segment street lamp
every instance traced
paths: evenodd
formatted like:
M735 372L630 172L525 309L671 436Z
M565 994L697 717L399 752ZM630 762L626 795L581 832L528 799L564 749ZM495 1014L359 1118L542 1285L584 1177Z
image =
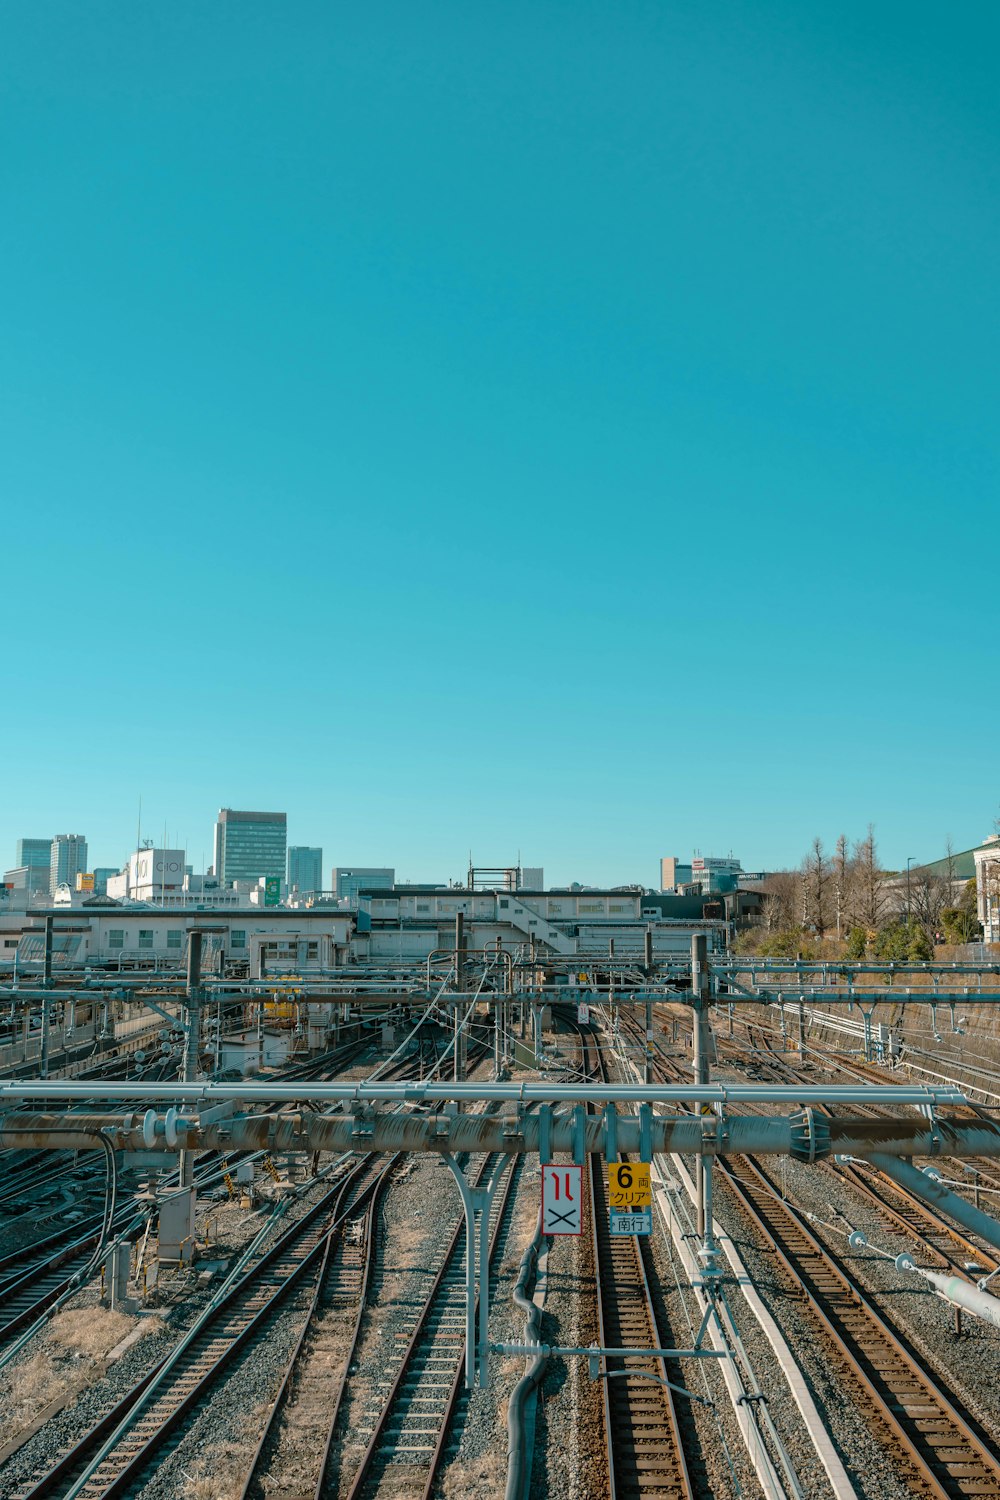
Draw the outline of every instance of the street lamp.
M907 910L907 926L910 926L911 916L910 877L911 865L916 858L908 855L906 865Z

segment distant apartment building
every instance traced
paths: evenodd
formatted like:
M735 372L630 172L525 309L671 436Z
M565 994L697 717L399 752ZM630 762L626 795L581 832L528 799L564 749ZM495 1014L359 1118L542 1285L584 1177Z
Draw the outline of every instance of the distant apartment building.
M213 872L225 885L244 880L256 881L268 877L285 878L287 850L287 817L286 813L235 810L223 807L220 811L215 827Z
M333 889L339 899L346 900L353 905L357 905L359 890L380 890L391 891L395 883L395 869L386 867L363 867L356 866L349 868L333 868Z
M692 868L690 862L683 865L676 856L660 858L660 890L665 892L674 890L685 884L690 883L692 875Z
M309 846L290 846L288 850L287 883L289 892L297 892L301 894L318 892L322 890L322 848Z
M49 886L52 893L64 884L75 890L77 874L86 872L88 864L88 848L86 839L82 834L57 835L50 843Z

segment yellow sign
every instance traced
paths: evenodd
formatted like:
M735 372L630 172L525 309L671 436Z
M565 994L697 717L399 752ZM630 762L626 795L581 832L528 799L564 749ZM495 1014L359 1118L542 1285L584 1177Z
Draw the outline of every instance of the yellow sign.
M649 1162L609 1164L608 1170L609 1186L609 1207L613 1209L632 1209L652 1204Z
M93 891L95 887L95 878L93 873L78 872L76 876L76 889L78 892L85 891Z

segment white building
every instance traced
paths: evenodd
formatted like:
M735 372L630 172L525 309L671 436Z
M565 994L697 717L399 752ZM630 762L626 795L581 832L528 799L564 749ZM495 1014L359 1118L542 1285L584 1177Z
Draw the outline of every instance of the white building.
M180 898L184 889L186 851L175 849L145 848L132 853L124 871L107 879L106 893L111 899L167 904Z
M76 875L88 870L88 849L86 837L77 834L57 835L52 841L50 848L50 866L49 889L54 892L61 885L75 886Z
M983 928L983 940L987 943L1000 943L1000 834L994 834L987 838L980 847L973 851L975 870L977 901L977 914Z
M188 909L177 906L115 906L90 897L67 906L55 906L55 965L109 970L182 969L186 962L187 934L194 925L215 928L203 941L205 972L243 966L248 976L320 973L343 965L350 958L354 914L327 906L295 910L246 906L236 910L224 904ZM0 906L0 974L12 970L16 954L19 965L41 963L42 925L46 907L5 914Z

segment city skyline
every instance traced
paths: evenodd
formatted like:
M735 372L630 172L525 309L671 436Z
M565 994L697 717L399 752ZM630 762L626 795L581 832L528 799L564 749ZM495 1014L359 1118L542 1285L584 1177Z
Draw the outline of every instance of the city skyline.
M536 863L535 854L544 866L546 887L565 887L576 881L603 887L635 883L654 889L659 888L658 875L667 849L682 862L698 855L719 859L735 856L745 871L796 869L806 856L813 836L803 839L801 848L784 859L768 860L753 857L755 845L745 847L731 840L712 848L702 836L689 844L666 838L659 853L650 843L642 850L634 864L626 864L624 858L606 870L580 862L580 867L562 868L559 861L552 861L552 874L543 848L534 843L531 861L516 851L507 859L508 850L502 845L484 852L499 854L499 864L515 865L520 857L523 867ZM470 851L455 850L450 859L446 850L435 857L417 850L410 864L393 858L378 866L369 857L352 863L366 869L395 868L398 882L423 881L446 884L449 880L464 884ZM161 826L158 836L142 831L142 846L180 848L196 873L204 873L213 866L212 837L205 840L201 851L172 830L165 840L166 829ZM301 845L296 842L291 817L288 813L287 851L282 879L287 881L287 859L297 850L320 856L324 889L333 890L332 872L327 870L336 856L336 840L331 840L335 851L327 856L327 844ZM876 823L875 836L883 869L904 870L908 858L915 863L928 863L944 856L947 833L939 848L918 847L916 851L894 860L883 846ZM116 864L89 854L89 870L121 871L140 847L133 829L132 840ZM976 848L993 830L993 818L988 818L985 827L967 840L950 835L954 851ZM845 832L851 845L862 842L868 825L857 830L843 829L822 836L827 853L832 855L838 832ZM99 834L96 840L89 834L84 845L107 851L112 840ZM20 834L6 841L14 852L25 836ZM304 821L311 826L319 821L307 815ZM341 868L349 868L351 863L343 859ZM0 856L0 868L8 868ZM14 869L13 852L9 868Z

